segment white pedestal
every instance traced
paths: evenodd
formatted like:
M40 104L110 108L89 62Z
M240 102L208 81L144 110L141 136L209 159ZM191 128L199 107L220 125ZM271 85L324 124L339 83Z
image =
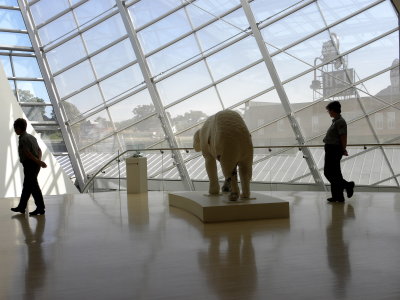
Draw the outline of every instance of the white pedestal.
M228 194L208 196L204 194L208 193L204 191L202 192L179 192L169 193L169 205L182 209L196 216L205 223L230 221L253 220L262 219L289 218L289 203L281 199L267 195L252 192L250 197L255 197L250 200L238 201L234 202L228 200Z
M148 191L147 178L147 157L139 157L135 158L126 158L126 165L127 187L127 193L132 194L143 193Z

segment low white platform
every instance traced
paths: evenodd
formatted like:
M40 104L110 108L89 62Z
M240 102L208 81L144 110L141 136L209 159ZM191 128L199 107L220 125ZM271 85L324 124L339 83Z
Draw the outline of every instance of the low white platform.
M228 194L216 195L211 196L204 192L179 192L169 193L169 205L175 207L185 210L196 216L205 223L212 222L235 221L246 220L283 218L289 218L289 203L281 199L267 195L256 193L251 194L252 199L233 202L228 200Z

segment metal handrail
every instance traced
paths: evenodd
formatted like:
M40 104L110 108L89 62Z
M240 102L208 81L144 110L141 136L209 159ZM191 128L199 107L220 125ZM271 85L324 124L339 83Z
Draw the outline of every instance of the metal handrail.
M153 148L133 149L127 150L118 154L112 158L97 171L94 174L85 185L82 192L83 193L87 192L88 188L95 179L98 174L100 173L113 162L117 160L119 161L119 158L129 152L134 152L138 153L148 151L161 151L162 154L164 150L165 151L171 151L175 150L180 151L186 151L188 154L189 150L195 149L192 147L180 147L176 148ZM259 146L253 146L254 149L266 149L270 150L276 148L297 148L300 150L305 147L312 148L321 148L325 146L325 144L311 144L307 145L303 144L301 145L281 145ZM347 147L364 147L365 150L368 147L393 146L400 146L400 143L363 143L361 144L348 144Z

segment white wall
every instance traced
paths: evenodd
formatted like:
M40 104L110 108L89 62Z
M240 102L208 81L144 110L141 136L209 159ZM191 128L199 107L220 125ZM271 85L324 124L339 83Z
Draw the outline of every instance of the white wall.
M38 181L44 195L54 195L75 193L79 193L72 182L64 172L59 164L35 131L27 119L13 94L2 65L0 61L0 197L19 197L22 191L23 173L23 167L19 161L18 152L18 138L13 129L14 120L18 118L25 118L28 122L27 132L35 136L43 153L42 161L43 159L48 167L40 170Z

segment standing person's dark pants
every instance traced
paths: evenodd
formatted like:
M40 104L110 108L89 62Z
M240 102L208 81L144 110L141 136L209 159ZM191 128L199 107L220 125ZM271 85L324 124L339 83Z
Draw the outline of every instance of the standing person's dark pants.
M344 197L343 193L345 188L349 187L349 182L343 179L343 175L342 177L340 162L343 155L343 151L340 145L325 144L325 155L324 174L327 179L331 185L331 190L332 198L338 201L344 201Z
M41 190L39 186L37 178L41 167L32 161L28 160L23 163L24 173L24 177L23 188L18 207L24 210L26 209L27 203L31 195L33 196L36 205L38 210L44 210L45 208L43 197Z

